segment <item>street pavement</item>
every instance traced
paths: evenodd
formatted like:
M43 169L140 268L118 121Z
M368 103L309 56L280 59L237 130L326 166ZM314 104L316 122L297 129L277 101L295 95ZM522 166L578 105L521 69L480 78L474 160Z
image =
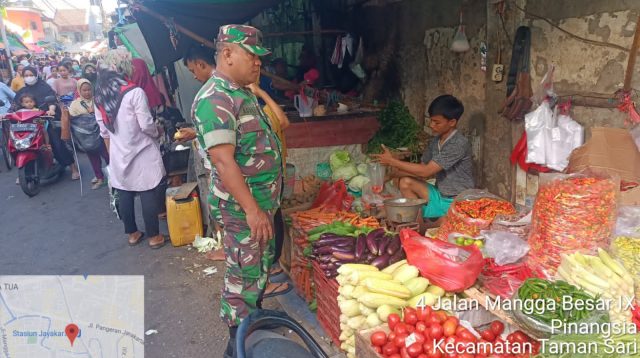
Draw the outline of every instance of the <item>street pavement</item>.
M81 169L83 174L84 196L80 194L79 181L71 181L69 171L57 182L44 187L36 197L28 198L15 183L18 169L8 172L0 161L0 275L145 275L145 330L153 329L159 332L145 337L145 356L153 358L165 357L196 358L221 357L229 332L218 316L224 264L207 261L203 255L184 247L174 248L169 244L158 250L150 249L146 241L135 247L128 247L122 224L109 209L107 187L94 191L90 189L92 171L86 156L81 155ZM210 266L217 266L218 273L206 278L202 270ZM139 229L144 230L142 218L138 212ZM162 233L168 237L166 223L162 222ZM136 200L136 208L140 211L140 203Z

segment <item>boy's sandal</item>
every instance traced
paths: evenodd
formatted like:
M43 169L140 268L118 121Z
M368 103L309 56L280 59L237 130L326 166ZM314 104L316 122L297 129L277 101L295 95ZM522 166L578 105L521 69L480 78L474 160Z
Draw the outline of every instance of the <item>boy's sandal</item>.
M129 239L128 242L130 246L135 246L141 242L144 237L144 232L140 232L140 234L138 238L136 239Z

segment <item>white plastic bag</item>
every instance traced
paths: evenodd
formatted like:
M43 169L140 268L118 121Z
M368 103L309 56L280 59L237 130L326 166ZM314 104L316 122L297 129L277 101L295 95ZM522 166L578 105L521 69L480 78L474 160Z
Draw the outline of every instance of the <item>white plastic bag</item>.
M616 223L615 232L615 236L624 236L629 237L640 238L640 206L624 206L619 209L617 218Z
M569 157L572 151L584 143L584 130L582 126L567 115L561 114L556 117L557 121L554 126L545 127L545 165L553 170L562 171L569 165Z
M525 115L525 128L527 136L527 155L526 162L544 165L546 160L546 139L545 130L553 121L553 113L550 108L548 101L543 101L535 110Z
M526 255L529 250L529 245L515 234L508 232L486 230L488 231L481 231L481 235L485 237L485 245L484 249L486 256L494 258L496 265L504 265L516 262Z

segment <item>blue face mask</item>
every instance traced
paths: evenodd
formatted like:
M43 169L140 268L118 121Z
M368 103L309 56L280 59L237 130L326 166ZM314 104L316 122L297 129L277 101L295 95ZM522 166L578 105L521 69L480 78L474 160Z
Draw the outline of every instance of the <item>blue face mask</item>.
M74 65L72 66L75 71L79 71L80 70L80 66L78 65Z

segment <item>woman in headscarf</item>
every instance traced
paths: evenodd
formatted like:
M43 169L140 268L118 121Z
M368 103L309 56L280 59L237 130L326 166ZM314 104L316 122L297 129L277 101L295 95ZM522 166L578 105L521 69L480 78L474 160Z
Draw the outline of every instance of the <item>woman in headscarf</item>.
M109 179L111 186L119 192L119 211L125 226L125 232L128 236L129 245L137 245L145 234L139 231L136 225L134 206L134 197L139 194L141 199L144 222L150 246L154 248L162 247L165 243L164 237L159 231L160 196L158 191L165 174L158 141L161 134L151 115L145 92L129 80L133 72L130 53L125 50L110 50L105 56L101 63L94 97L96 118L101 129L101 134L105 141L110 156Z
M88 62L83 65L82 72L82 78L89 80L93 88L94 85L95 86L97 79L97 70L96 65L90 62Z
M139 87L143 89L148 99L149 107L153 110L157 109L160 106L164 105L163 97L156 86L144 60L137 58L132 59L133 71L131 78L132 82L136 84Z
M38 109L45 104L47 97L56 97L56 93L46 82L39 78L37 70L34 67L28 66L23 69L22 76L25 82L25 87L16 92L14 103L14 107L18 104L23 94L31 94L35 98ZM61 128L54 125L48 126L49 141L55 158L62 167L70 166L72 174L72 180L77 180L80 178L78 169L74 162L73 154L69 150L61 138ZM55 116L55 120L59 121L61 117L61 110L54 104L50 104L48 108L47 115Z
M90 81L84 78L77 81L77 90L80 96L72 102L69 108L69 113L72 118L87 115L95 116L93 94L93 87ZM109 165L109 159L107 151L103 141L100 138L101 146L96 151L87 151L87 155L90 160L95 176L92 180L92 189L97 190L105 184L104 175L102 171L102 158Z

